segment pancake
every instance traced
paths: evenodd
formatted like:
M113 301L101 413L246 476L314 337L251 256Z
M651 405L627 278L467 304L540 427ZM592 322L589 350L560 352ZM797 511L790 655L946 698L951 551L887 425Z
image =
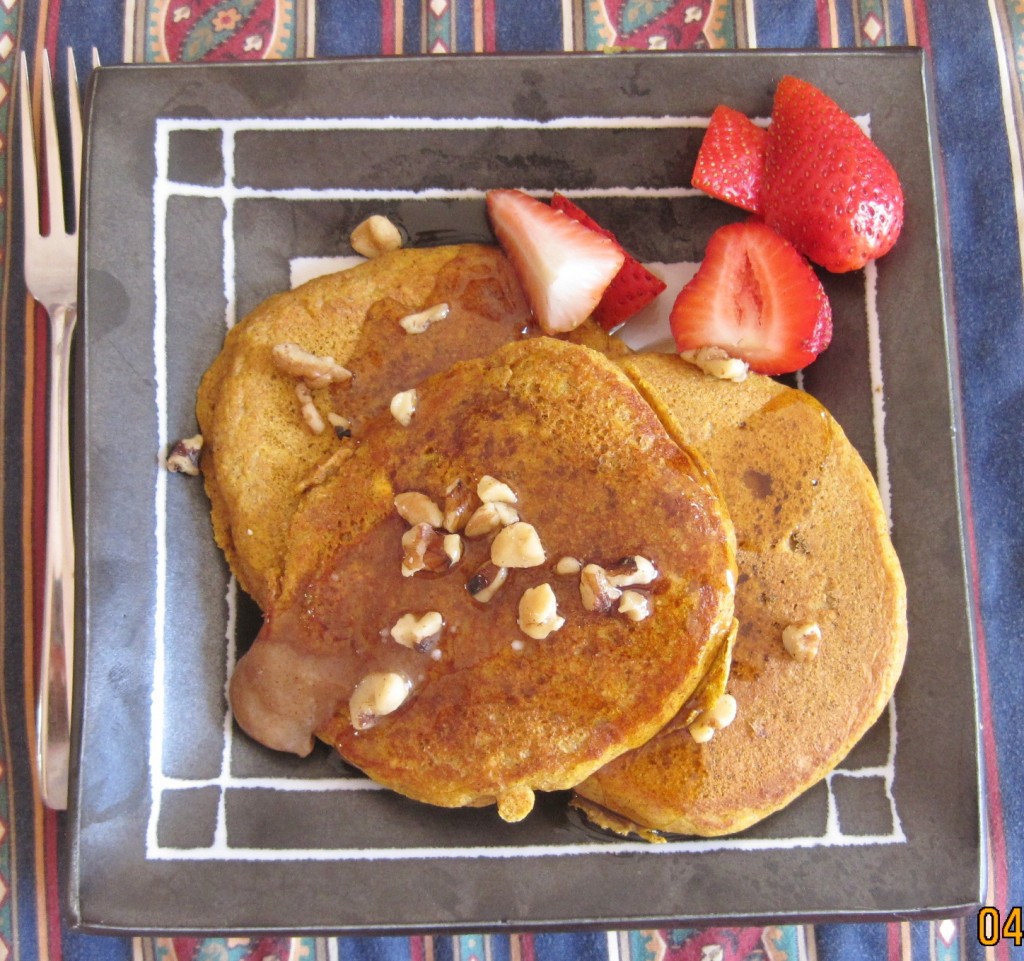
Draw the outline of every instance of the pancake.
M215 537L240 585L266 610L280 590L287 525L316 466L336 455L345 444L330 427L316 434L303 418L296 392L301 380L275 362L274 348L291 343L317 358L330 357L354 376L313 388L310 399L324 423L331 412L343 416L357 438L363 424L387 406L392 396L460 359L483 356L506 342L539 333L511 267L498 248L481 244L392 251L351 269L314 280L264 301L228 333L222 350L204 376L197 395L197 415L203 439L202 470L210 502ZM448 316L420 333L406 333L400 321L441 304L448 304ZM590 322L573 335L576 340L603 349L613 349L611 339Z
M614 761L579 786L574 802L596 823L618 830L630 825L672 833L713 836L737 832L780 809L832 770L881 714L893 692L903 664L907 637L905 586L874 480L837 422L811 396L755 374L739 385L704 375L678 357L639 354L623 361L626 370L676 438L697 448L716 472L736 529L738 570L736 615L739 625L727 688L738 708L734 722L699 744L683 724L671 724L647 745ZM821 636L817 656L792 655L782 641L787 626L818 626Z
M735 564L733 531L704 462L674 441L617 364L592 349L546 337L509 344L487 358L462 362L421 384L407 425L386 411L366 426L361 442L343 465L307 493L290 526L283 588L262 630L231 676L230 699L235 718L251 736L270 747L305 755L319 736L376 781L412 798L447 807L497 805L502 819L516 821L532 809L535 791L570 788L617 755L646 741L680 710L718 655L731 627ZM367 679L376 700L362 700ZM492 513L499 528L487 530Z

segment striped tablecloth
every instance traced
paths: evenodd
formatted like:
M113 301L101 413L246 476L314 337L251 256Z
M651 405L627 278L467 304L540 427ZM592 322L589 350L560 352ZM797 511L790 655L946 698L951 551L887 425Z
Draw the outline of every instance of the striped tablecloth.
M899 924L793 925L621 932L348 938L110 938L70 933L62 923L59 862L64 817L43 809L34 797L30 753L35 652L42 589L39 582L45 493L44 425L47 324L25 292L21 274L20 209L16 175L14 86L18 51L25 50L32 66L71 47L86 65L94 48L102 62L227 61L322 57L476 54L607 49L868 48L897 45L921 46L931 60L936 80L943 179L938 188L947 201L965 419L971 588L976 604L989 834L989 903L1006 915L1024 896L1021 721L1024 702L1020 653L1024 564L1021 542L1024 351L1022 117L1024 50L1024 4L1010 0L813 0L774 3L758 0L194 0L0 0L0 284L3 529L0 622L0 959L230 959L236 961L319 959L610 959L692 961L915 959L1009 958L1021 951L1009 936L986 948L978 943L978 917Z

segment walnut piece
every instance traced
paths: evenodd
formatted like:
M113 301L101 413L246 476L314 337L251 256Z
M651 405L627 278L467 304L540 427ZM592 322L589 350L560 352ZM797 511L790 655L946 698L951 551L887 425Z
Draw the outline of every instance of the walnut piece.
M473 513L466 522L464 532L466 537L472 539L486 536L500 528L516 523L519 519L519 513L510 505L504 502L483 503Z
M787 626L783 631L782 640L786 650L797 661L803 663L811 661L818 655L822 638L822 632L819 624L815 622L805 622Z
M312 432L319 435L325 430L325 424L313 399L311 391L305 382L301 381L295 385L295 392L300 405L300 411L305 422Z
M622 592L617 609L618 612L631 621L639 622L649 617L652 612L651 600L648 596L640 592L628 589Z
M444 620L440 612L429 611L419 617L413 613L408 613L399 618L389 632L397 643L422 653L429 653L436 647L442 635Z
M407 678L395 672L380 672L367 674L357 685L350 698L349 705L351 724L358 730L365 730L371 728L379 718L392 713L400 707L408 697L411 687Z
M432 499L422 492L414 491L399 493L394 499L394 505L400 516L410 525L415 525L424 523L436 528L442 526L443 520L442 511Z
M735 719L737 712L737 702L731 694L722 694L711 707L700 713L694 721L690 724L688 730L696 743L705 743L711 740L716 732L728 727Z
M555 593L548 582L526 590L521 597L518 608L518 624L523 633L536 640L542 640L565 625L565 619L557 614L557 601Z
M564 556L556 562L555 568L555 572L560 575L567 576L577 575L582 571L583 565L579 559L571 556Z
M605 613L611 610L614 603L621 597L622 591L609 582L606 570L599 565L591 563L584 566L580 575L580 591L582 604L586 610L599 613Z
M489 602L509 577L507 568L497 566L491 563L484 563L466 583L466 589L474 599L483 603Z
M483 503L496 503L515 504L518 500L517 495L507 484L489 475L484 475L477 484L477 495Z
M353 249L362 256L372 259L384 253L401 248L403 244L403 238L400 230L387 217L380 215L371 215L354 228L350 236L350 243Z
M499 530L491 544L491 560L496 566L515 568L530 568L544 563L546 555L537 531L531 524L519 520Z
M650 584L657 578L658 572L653 563L639 554L621 559L605 571L609 583L616 587L641 586Z
M447 490L443 510L443 527L450 532L457 533L463 529L477 504L477 499L472 491L460 480L456 480Z
M411 422L412 417L416 410L418 402L418 393L414 388L394 394L390 403L390 411L397 421L403 426L408 426Z
M311 391L333 383L351 380L352 373L336 362L332 356L314 354L290 342L283 342L275 345L272 351L273 362L278 369L291 376L301 379Z
M448 317L451 309L447 303L439 303L423 310L407 315L400 319L399 324L407 333L414 334L424 333L435 323Z
M183 473L190 476L197 476L200 472L199 462L203 441L202 433L176 442L167 456L166 465L168 471Z
M401 539L403 554L401 569L403 576L408 577L422 571L438 573L448 570L454 563L446 548L446 535L426 523L420 523L409 528L403 535Z
M723 348L710 346L681 352L681 357L706 373L717 378L734 382L741 382L745 380L749 371L749 366L744 360L730 356Z

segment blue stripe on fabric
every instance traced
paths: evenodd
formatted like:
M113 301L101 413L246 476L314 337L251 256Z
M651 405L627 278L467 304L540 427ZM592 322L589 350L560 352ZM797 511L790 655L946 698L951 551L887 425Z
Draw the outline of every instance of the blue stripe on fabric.
M792 10L782 6L770 6L760 5L755 7L755 26L758 47L762 49L779 48L817 48L819 44L817 20L812 7L808 6L807 16L794 16Z
M454 38L456 52L470 53L475 50L474 10L475 4L470 0L456 0L455 9Z
M601 932L590 932L573 934L540 934L534 938L534 953L535 961L599 961L608 957L608 934Z
M381 25L380 6L378 0L346 0L344 18L337 16L337 0L316 0L315 51L318 56L355 56L362 55L375 56L381 53Z
M852 961L857 958L866 961L880 961L888 957L888 930L884 924L822 924L815 928L818 961Z
M394 0L396 7L401 4L404 8L403 51L406 55L421 53L423 44L423 18L424 14L419 0Z
M87 77L92 61L92 49L97 49L101 63L109 65L122 63L125 58L123 21L119 9L110 15L71 19L63 16L59 25L57 44L59 69L63 72L67 47L73 47L79 73L82 78Z
M411 954L409 937L342 937L337 939L337 957L346 961L409 961Z
M533 3L521 5L514 3L496 3L496 39L498 50L505 52L537 52L560 51L563 45L561 4L552 2L545 4Z

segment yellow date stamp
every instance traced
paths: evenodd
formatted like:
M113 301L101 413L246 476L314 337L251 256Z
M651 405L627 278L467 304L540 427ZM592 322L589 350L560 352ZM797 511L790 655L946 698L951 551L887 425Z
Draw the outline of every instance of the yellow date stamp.
M977 939L981 946L996 946L1002 941L1010 942L1019 948L1024 942L1024 916L1020 905L1009 907L1002 912L996 907L988 906L981 908L978 915Z

